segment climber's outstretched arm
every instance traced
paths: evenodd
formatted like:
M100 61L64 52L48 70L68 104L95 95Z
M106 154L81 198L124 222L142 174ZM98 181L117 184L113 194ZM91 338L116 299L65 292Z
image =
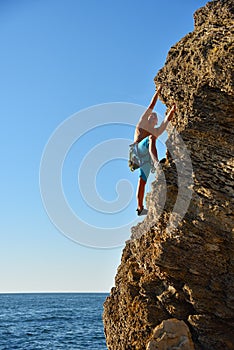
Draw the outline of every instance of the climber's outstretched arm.
M158 128L155 128L155 134L157 137L161 135L165 130L169 122L172 118L176 109L176 105L174 103L172 107L161 124Z
M138 125L141 122L143 122L147 120L148 120L148 118L152 112L155 106L158 99L159 94L162 88L162 86L161 84L153 96L151 101L150 104L146 110L140 118Z

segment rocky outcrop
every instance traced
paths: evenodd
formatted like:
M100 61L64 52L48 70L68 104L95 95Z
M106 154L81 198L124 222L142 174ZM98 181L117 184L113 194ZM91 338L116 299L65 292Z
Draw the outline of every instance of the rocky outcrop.
M165 65L158 73L155 79L156 85L164 83L161 98L168 108L175 101L177 105L177 111L175 117L171 123L167 145L168 149L166 162L159 167L151 192L147 196L147 204L149 212L145 220L132 229L132 236L124 248L121 263L116 274L115 285L105 302L103 317L108 350L141 350L155 346L160 349L158 342L160 335L161 323L165 324L172 319L184 322L189 329L187 338L177 338L190 339L189 331L192 338L189 346L199 350L219 350L234 349L234 282L233 215L234 194L233 187L234 121L233 34L234 0L218 0L210 2L194 14L195 29L170 49ZM166 344L163 349L180 349L179 345ZM170 337L164 328L163 334L165 339Z
M194 350L194 346L191 337L190 332L187 326L184 321L180 321L176 319L171 319L163 321L159 326L157 326L153 332L152 338L148 342L146 350L163 350L167 349L188 350Z

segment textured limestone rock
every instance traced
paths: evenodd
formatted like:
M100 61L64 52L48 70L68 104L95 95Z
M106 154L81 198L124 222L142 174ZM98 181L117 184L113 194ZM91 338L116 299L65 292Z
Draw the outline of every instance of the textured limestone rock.
M184 321L189 327L196 350L234 350L234 274L233 215L234 201L233 178L234 130L234 88L233 64L234 55L233 34L234 0L217 0L209 3L195 13L195 29L170 49L165 65L158 73L155 79L156 85L164 83L161 98L169 109L174 100L178 108L169 131L167 161L159 167L151 192L147 196L148 216L144 221L132 229L132 234L123 251L121 263L118 269L114 286L104 305L104 324L108 350L145 350L154 330L161 322L173 318ZM177 136L175 130L179 132Z
M184 321L180 321L176 319L169 319L164 321L158 326L154 329L152 337L147 345L146 350L163 350L167 349L176 350L194 350L194 346L192 341L190 332L187 326Z

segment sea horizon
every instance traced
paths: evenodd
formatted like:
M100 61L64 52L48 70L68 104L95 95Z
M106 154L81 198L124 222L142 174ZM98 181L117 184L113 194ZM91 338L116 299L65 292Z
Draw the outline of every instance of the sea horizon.
M20 292L12 291L9 291L5 292L0 292L0 295L9 294L110 294L110 292L90 291L18 291Z

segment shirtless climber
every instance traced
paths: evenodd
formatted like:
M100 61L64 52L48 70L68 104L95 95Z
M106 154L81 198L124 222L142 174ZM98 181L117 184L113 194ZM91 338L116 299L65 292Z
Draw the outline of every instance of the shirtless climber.
M143 207L144 194L145 192L145 186L152 166L151 159L152 159L155 169L158 164L158 157L156 147L156 139L164 132L176 109L176 105L174 104L159 127L155 128L158 122L158 118L156 113L153 110L157 101L160 92L163 86L159 86L152 99L149 106L140 118L135 130L134 143L138 143L138 152L141 157L148 157L148 161L147 161L140 167L140 171L137 192L137 205L138 203L137 212L138 215L146 215L148 210Z

